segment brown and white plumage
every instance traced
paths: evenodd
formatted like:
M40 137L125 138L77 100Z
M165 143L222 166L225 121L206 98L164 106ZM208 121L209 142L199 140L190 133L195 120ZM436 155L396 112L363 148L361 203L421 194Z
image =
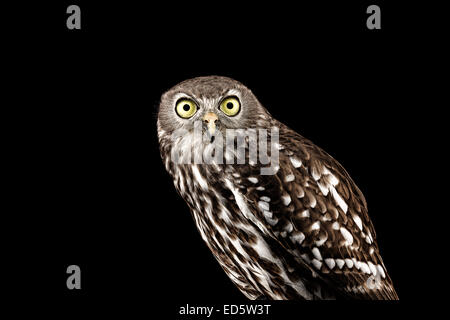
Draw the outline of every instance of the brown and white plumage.
M173 178L176 189L187 203L202 237L224 270L237 287L250 299L264 298L273 299L330 299L343 297L361 299L398 299L382 260L376 242L376 234L367 212L367 205L363 195L342 166L323 150L273 118L248 89L237 81L222 77L200 77L182 82L163 95L158 116L158 132L161 154L167 170ZM177 163L171 158L174 150L185 150L187 146L194 152L206 152L210 141L199 141L189 134L174 139L170 135L182 126L192 133L192 120L203 118L206 113L217 113L218 130L245 128L279 128L279 164L274 175L260 175L261 164L250 162L247 152L245 164L213 164ZM174 111L176 101L185 96L199 104L197 112L191 119L181 119ZM241 110L237 117L228 117L217 110L218 103L231 94L240 100Z

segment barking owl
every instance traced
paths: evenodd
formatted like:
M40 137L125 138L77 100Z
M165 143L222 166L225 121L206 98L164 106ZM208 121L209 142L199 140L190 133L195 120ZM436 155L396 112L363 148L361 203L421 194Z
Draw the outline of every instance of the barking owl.
M247 87L231 78L211 76L191 79L180 83L162 95L158 113L157 127L161 156L178 192L188 205L196 225L203 239L232 282L248 299L301 300L348 298L353 299L398 299L379 252L374 228L369 217L365 198L343 167L323 150L272 117Z

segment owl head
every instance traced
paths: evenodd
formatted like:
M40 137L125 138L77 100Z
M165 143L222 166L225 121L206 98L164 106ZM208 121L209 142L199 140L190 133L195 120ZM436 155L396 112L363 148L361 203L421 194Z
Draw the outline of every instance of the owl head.
M226 77L214 76L207 76L190 79L182 82L173 87L162 95L158 115L158 131L170 134L179 129L192 132L197 124L201 124L202 130L212 136L218 132L225 134L225 129L267 128L270 117L266 109L262 106L254 95L249 89L239 82Z

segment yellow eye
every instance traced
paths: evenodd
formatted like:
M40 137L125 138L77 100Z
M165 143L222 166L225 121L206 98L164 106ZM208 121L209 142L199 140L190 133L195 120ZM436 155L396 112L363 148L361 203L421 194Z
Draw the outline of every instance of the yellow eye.
M179 116L186 119L191 117L196 113L197 109L197 108L196 104L192 101L188 99L182 99L177 102L176 107L176 111Z
M229 97L227 98L221 102L220 106L220 110L226 114L228 116L234 116L238 114L240 110L240 104L239 100L235 97Z

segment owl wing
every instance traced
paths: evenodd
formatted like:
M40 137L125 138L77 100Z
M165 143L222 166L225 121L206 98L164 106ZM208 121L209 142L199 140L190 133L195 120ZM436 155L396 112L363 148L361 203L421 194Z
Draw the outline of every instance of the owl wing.
M264 220L272 237L297 259L310 268L312 273L340 292L353 298L370 299L398 299L391 280L386 271L377 246L375 230L369 218L365 198L343 167L328 154L284 125L277 123L280 129L279 152L279 169L275 175L258 175L259 171L249 171L245 184L246 196L258 218Z

